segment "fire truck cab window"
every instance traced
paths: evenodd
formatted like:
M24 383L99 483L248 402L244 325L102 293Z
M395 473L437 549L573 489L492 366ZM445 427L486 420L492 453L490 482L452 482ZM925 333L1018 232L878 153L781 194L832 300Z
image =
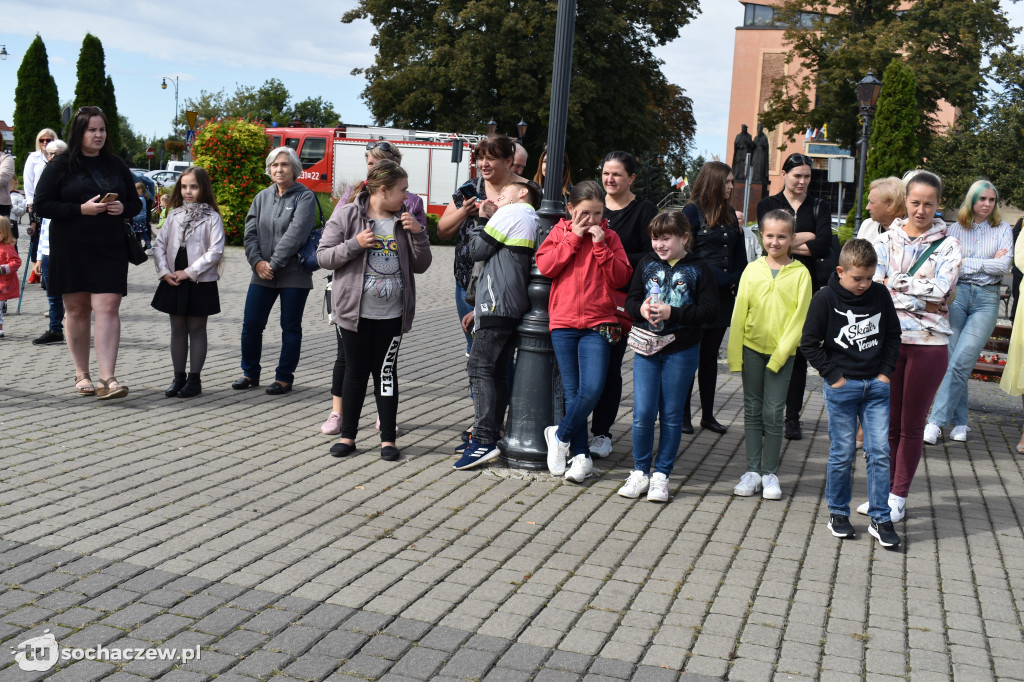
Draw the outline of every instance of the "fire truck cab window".
M297 138L285 138L285 145L292 148L294 150L298 150L300 140Z
M327 139L319 137L306 137L300 153L300 161L304 170L309 168L319 162L325 157L327 145Z

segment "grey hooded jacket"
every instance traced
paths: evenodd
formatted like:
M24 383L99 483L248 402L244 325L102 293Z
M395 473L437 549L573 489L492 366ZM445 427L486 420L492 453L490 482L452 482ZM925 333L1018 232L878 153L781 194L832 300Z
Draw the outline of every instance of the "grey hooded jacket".
M316 201L315 194L297 181L279 197L276 184L259 192L254 199L245 221L244 243L246 258L254 272L249 283L272 288L312 288L312 274L299 266L297 254L307 240L315 225ZM272 280L261 279L255 272L255 265L261 261L267 261L275 273Z

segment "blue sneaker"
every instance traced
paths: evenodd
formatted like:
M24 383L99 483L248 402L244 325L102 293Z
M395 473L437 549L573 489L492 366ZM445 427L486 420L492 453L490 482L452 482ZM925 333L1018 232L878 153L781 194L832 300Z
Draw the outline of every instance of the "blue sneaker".
M471 438L467 443L462 455L454 465L455 470L461 470L473 468L496 458L500 453L495 443L482 443Z

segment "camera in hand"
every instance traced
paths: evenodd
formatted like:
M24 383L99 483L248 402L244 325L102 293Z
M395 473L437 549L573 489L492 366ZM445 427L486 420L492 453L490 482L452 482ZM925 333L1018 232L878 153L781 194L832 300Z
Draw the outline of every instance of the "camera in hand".
M454 205L458 208L462 207L464 200L469 199L483 199L484 197L479 196L477 191L476 182L473 180L468 180L461 185L453 196Z

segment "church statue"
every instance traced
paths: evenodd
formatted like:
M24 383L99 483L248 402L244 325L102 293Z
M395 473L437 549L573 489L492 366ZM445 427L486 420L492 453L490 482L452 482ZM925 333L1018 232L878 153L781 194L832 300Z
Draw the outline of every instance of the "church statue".
M769 180L769 142L764 130L764 125L759 122L757 128L758 134L753 140L753 149L751 165L751 170L749 183L755 185L759 184L763 185L767 185Z
M732 170L735 182L745 182L746 178L746 155L753 152L754 144L751 136L748 131L748 126L743 123L741 132L736 137L734 143L734 157L732 165Z

